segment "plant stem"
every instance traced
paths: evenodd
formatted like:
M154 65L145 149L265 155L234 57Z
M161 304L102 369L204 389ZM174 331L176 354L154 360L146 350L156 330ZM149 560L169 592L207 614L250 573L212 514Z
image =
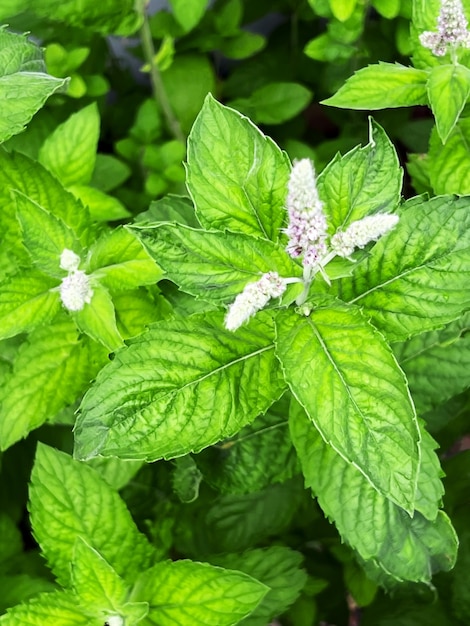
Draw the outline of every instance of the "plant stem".
M143 20L140 32L140 36L145 60L148 64L150 68L150 78L152 86L153 97L161 110L165 119L168 129L175 138L185 144L186 139L182 131L179 123L173 112L162 81L161 75L155 60L155 50L147 14L145 8L145 0L140 3L140 10Z

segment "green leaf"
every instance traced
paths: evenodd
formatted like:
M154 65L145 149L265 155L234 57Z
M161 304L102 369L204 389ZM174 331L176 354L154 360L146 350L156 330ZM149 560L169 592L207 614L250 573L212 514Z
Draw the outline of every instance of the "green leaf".
M121 291L138 287L142 285L149 285L154 284L163 277L163 273L149 255L133 232L123 228L119 227L104 234L90 250L87 262L87 269L101 284L114 291Z
M371 110L409 106L426 105L428 101L426 92L427 72L395 63L395 64L380 62L381 63L363 68L354 73L338 91L337 93L322 102L322 104L343 108Z
M138 461L127 461L114 457L105 458L101 457L96 457L89 460L88 464L93 467L112 488L116 490L122 489L137 473L142 466L142 462Z
M67 83L67 79L59 79L47 74L43 58L42 50L23 36L8 32L4 28L0 28L0 142L4 141L23 130L25 126L51 95L63 87Z
M151 202L148 210L137 215L135 220L139 227L153 225L157 222L172 222L200 229L200 225L195 215L195 211L193 203L188 197L169 194L159 200Z
M29 253L34 264L42 271L54 278L63 278L66 273L60 266L61 255L64 249L72 250L80 256L82 249L73 232L62 220L49 213L28 197L20 192L15 192L17 207L17 214L21 227L23 238L23 242Z
M75 431L75 453L78 458L86 459L98 455L150 460L175 457L198 451L236 433L278 399L285 387L274 353L271 324L267 315L260 315L235 335L223 328L221 314L194 316L186 320L170 320L157 323L146 333L129 341L128 348L117 353L113 361L100 372L95 383L84 398Z
M269 589L260 582L241 572L227 570L204 563L200 563L184 560L173 562L161 562L142 574L137 581L131 596L132 600L148 600L150 607L148 619L160 626L205 626L209 623L214 626L232 626L251 613L267 593Z
M105 193L109 192L123 184L131 176L131 169L123 162L114 156L109 154L96 154L95 165L90 183L95 188Z
M58 591L53 593L43 593L24 603L18 605L9 610L6 614L0 617L0 626L7 626L51 626L95 626L103 626L103 620L98 617L91 616L86 610L79 606L75 597L69 592Z
M272 618L283 613L298 597L307 580L307 574L301 567L303 559L301 554L283 546L273 546L269 548L250 550L242 554L230 554L211 558L212 563L227 568L244 572L266 585L270 590L252 614L240 622L243 626L263 626L271 622Z
M312 96L312 92L301 84L290 82L273 82L261 87L253 92L249 98L236 100L230 105L247 115L256 123L269 124L273 125L280 124L296 116L310 103Z
M361 306L365 313L390 341L402 341L413 335L437 328L456 319L462 311L470 307L470 294L468 288L468 278L470 270L470 200L466 198L455 198L448 196L427 200L421 197L414 198L405 203L398 212L400 220L395 229L380 239L371 250L369 256L357 265L352 279L341 279L333 283L332 289L336 291L341 299Z
M69 190L88 210L92 220L100 222L113 221L123 219L132 215L120 201L116 198L90 186L82 185L70 185Z
M262 274L271 271L277 271L281 276L288 277L300 274L300 268L282 249L271 242L250 236L229 232L223 233L211 231L198 230L177 224L166 223L147 227L134 226L135 232L151 255L164 271L167 278L178 284L182 290L205 300L221 303L232 301L244 288L248 283L258 281Z
M220 50L222 54L230 59L241 60L250 57L264 48L267 41L266 37L262 36L261 34L250 32L246 30L239 30L237 34L231 37L220 39Z
M319 194L325 205L331 232L335 232L339 228L343 229L352 222L374 213L394 211L400 200L403 173L394 147L382 128L370 117L369 134L369 143L363 147L358 146L343 156L337 154L318 177L318 186Z
M190 503L196 500L199 495L199 488L203 477L191 455L187 455L174 460L175 465L171 477L172 486L173 490L181 502L186 503Z
M470 94L470 69L459 64L453 65L439 65L431 69L427 84L427 90L430 106L436 121L437 131L443 143L445 144L456 124Z
M124 339L128 339L144 332L148 326L156 322L173 316L173 308L164 296L153 290L153 293L144 288L132 290L113 295L113 301L115 308L117 328Z
M373 0L372 4L379 14L388 19L393 19L399 15L401 6L401 0Z
M295 405L291 413L291 434L301 462L307 486L311 487L326 515L334 521L343 539L356 550L363 560L371 564L373 571L366 570L383 584L390 584L397 581L429 582L434 572L451 569L455 561L457 548L457 537L446 515L440 510L435 520L429 520L416 511L412 517L374 489L357 468L343 460L323 439L300 407Z
M45 578L34 577L27 574L10 575L0 576L0 587L2 590L2 594L0 598L0 614L3 614L9 608L26 601L40 593L47 592L53 592L56 588L54 584Z
M23 543L21 533L10 516L2 512L0 514L0 569L4 564L4 563L13 557L17 554L22 552L23 548Z
M329 0L329 4L332 12L335 18L343 22L350 18L355 8L357 0Z
M248 120L235 111L225 107L208 96L188 138L187 185L195 204L198 219L204 227L253 235L277 241L280 235L280 229L286 220L284 207L290 170L288 158L270 139L266 137Z
M4 450L55 415L61 410L74 402L87 387L90 381L107 361L107 355L105 350L85 337L80 338L72 321L64 315L57 319L53 324L36 329L21 347L15 360L12 372L6 379L0 391L0 449Z
M33 270L28 270L12 277L1 285L0 294L0 339L11 337L23 332L27 332L40 325L52 320L60 309L60 303L59 294L53 290L57 285L57 281Z
M430 181L435 194L451 194L466 195L470 194L470 118L460 119L443 146L435 128L431 134L428 158Z
M118 495L98 474L95 470L83 463L73 460L69 455L39 443L31 477L29 508L34 535L55 576L62 585L70 584L70 563L73 558L77 538L81 537L92 547L128 582L132 583L138 573L151 565L153 549L145 537L137 529L125 505Z
M112 351L116 350L123 345L123 340L117 328L114 307L111 297L107 289L99 283L92 282L93 294L90 303L84 305L83 309L72 313L72 316L80 330Z
M336 302L325 306L316 307L308 318L301 317L292 310L280 311L276 318L277 352L290 388L321 435L344 460L354 465L378 491L411 514L413 510L420 456L418 444L420 438L414 409L404 375L384 339L357 310ZM353 356L360 354L360 360Z
M194 28L200 21L205 13L208 2L208 0L169 0L169 3L173 11L174 16L179 24L183 27L184 31L188 32Z
M91 180L95 166L97 148L100 129L100 120L97 105L94 103L73 114L64 122L58 126L52 134L46 139L39 153L39 162L43 165L66 187L76 184L88 184Z

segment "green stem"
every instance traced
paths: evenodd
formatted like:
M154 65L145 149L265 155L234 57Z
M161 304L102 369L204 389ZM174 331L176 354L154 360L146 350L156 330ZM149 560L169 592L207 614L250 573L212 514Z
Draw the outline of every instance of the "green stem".
M162 78L155 60L155 50L154 46L148 18L145 8L146 0L141 0L139 9L143 20L140 32L140 36L143 48L144 58L150 68L150 77L152 88L153 96L157 104L162 111L169 131L178 140L184 143L186 139L182 131L179 123L173 112L163 84Z

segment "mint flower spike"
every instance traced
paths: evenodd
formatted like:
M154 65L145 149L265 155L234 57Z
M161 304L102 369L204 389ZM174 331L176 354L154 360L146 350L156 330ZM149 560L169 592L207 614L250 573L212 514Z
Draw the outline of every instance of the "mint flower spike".
M459 46L470 48L470 33L468 30L468 22L465 16L463 6L461 0L441 0L441 6L439 15L437 21L437 32L427 31L423 32L419 37L421 45L429 49L436 56L444 56L447 52L449 47L454 51Z
M62 303L67 310L75 312L83 309L85 305L90 303L93 295L93 291L90 285L89 276L82 271L74 271L69 274L62 281L60 285L60 296Z
M356 248L364 248L370 241L376 241L383 235L390 231L399 222L399 216L392 214L384 214L378 213L354 222L350 224L346 231L338 231L331 237L330 244L331 250L334 255L345 257L350 257Z
M268 272L263 275L259 281L248 284L243 291L235 299L229 309L225 319L225 326L228 330L233 331L237 329L246 321L265 306L271 298L280 297L286 289L287 284L286 280L282 278L275 272Z
M70 272L78 270L79 265L81 261L80 257L73 251L68 249L64 249L60 257L60 268Z

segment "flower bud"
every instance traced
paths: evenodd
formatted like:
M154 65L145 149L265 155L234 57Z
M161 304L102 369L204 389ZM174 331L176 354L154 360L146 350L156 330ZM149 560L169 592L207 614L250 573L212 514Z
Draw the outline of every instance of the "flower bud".
M90 285L89 276L82 271L74 271L62 280L60 287L60 297L64 306L67 310L76 312L82 310L86 304L90 303L93 295L93 291Z

